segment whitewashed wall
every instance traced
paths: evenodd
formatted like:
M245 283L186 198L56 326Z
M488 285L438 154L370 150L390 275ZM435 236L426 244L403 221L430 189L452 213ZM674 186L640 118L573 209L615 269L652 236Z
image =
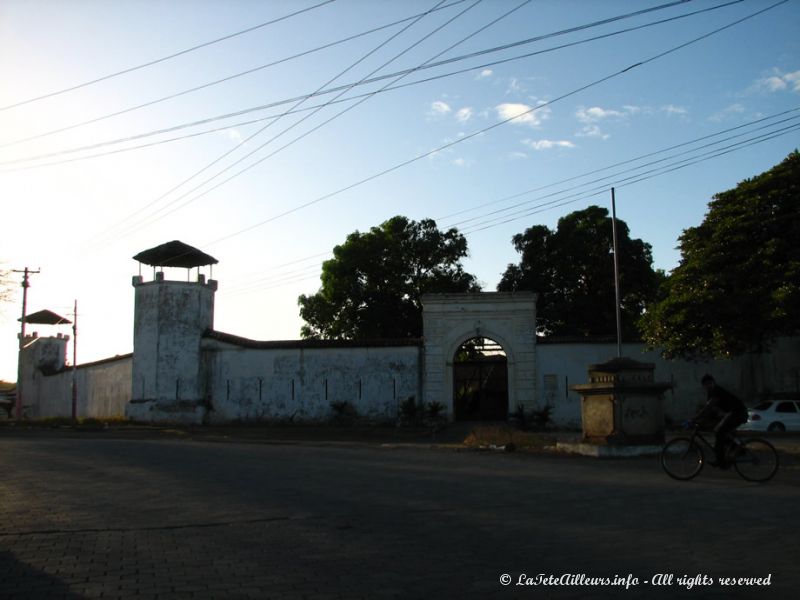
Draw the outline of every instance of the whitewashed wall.
M125 416L125 409L131 398L132 355L127 355L79 366L75 374L77 385L76 412L78 417L91 417L98 418ZM73 372L68 368L55 374L47 375L38 370L26 381L24 398L25 414L30 418L61 417L72 417L72 386Z
M636 360L655 364L655 380L669 382L674 386L665 395L665 416L675 422L691 417L705 401L705 393L700 383L702 376L707 373L712 374L719 384L739 396L749 405L755 404L762 395L775 391L800 391L800 338L781 338L767 353L750 355L731 360L722 360L707 362L663 359L657 351L646 351L643 344L623 344L623 355ZM553 420L561 426L580 427L580 395L569 390L569 386L588 382L588 365L604 362L617 356L617 345L613 343L588 343L540 341L537 345L537 396L540 400L540 406L549 405L553 407Z
M303 341L282 343L248 342L258 347L243 347L213 339L204 339L204 347L210 408L208 418L211 422L271 420L324 421L336 414L330 403L349 402L359 416L377 422L393 421L397 416L400 402L410 397L420 399L419 345L354 347L329 344L324 347L311 347Z

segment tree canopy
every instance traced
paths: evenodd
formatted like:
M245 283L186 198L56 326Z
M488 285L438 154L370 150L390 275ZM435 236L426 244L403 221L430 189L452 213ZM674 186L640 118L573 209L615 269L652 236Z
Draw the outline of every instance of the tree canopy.
M650 344L663 348L665 355L686 357L707 356L723 357L761 350L777 335L797 333L800 328L800 175L800 154L796 150L778 165L756 177L742 181L735 188L715 195L701 225L685 230L680 239L681 261L664 284L662 300L649 311L642 323L645 338Z
M467 256L467 241L455 228L440 232L433 220L414 221L402 216L397 216L363 233L357 231L349 235L344 243L333 248L334 257L323 263L320 289L316 294L299 296L300 314L305 321L300 334L305 338L350 339L368 339L422 337L422 317L421 296L426 293L443 293L479 291L475 278L463 270L461 259Z
M612 335L616 333L616 308L614 278L612 220L607 209L597 206L591 206L561 218L555 231L543 225L536 225L513 237L514 248L522 255L519 264L509 264L497 288L501 291L527 290L540 293L537 308L537 330L542 335L575 335L579 336ZM638 336L636 323L648 304L654 300L663 273L653 270L651 246L639 239L631 239L627 223L617 219L623 335L627 337Z
M0 311L2 308L2 304L12 301L13 289L13 283L10 277L11 274L8 269L4 268L3 264L0 264Z

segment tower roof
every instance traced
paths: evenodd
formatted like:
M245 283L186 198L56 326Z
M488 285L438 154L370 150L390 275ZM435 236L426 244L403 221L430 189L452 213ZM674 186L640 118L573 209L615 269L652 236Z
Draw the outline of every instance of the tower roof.
M37 312L26 315L24 318L25 323L32 324L61 325L64 324L71 324L71 321L49 310L45 309ZM18 321L24 321L21 317Z
M180 267L189 268L217 264L218 260L194 247L177 240L175 240L141 252L132 258L137 261L151 266L168 267Z

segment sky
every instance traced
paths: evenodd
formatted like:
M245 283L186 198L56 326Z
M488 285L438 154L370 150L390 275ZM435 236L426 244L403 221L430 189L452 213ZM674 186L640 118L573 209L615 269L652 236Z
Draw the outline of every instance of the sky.
M594 204L610 208L610 188L615 186L617 216L628 224L632 236L652 244L654 266L670 272L679 262L678 236L702 222L712 196L776 165L800 144L800 3L796 0L689 1L489 0L400 1L380 0L175 0L1 0L0 5L0 201L2 205L1 268L40 270L30 278L28 313L47 308L70 318L78 302L78 364L133 351L133 276L140 273L134 254L176 238L219 259L211 274L217 282L215 329L259 340L299 339L301 324L296 298L319 290L321 264L349 233L366 230L396 215L435 219L440 228L456 227L467 237L470 255L463 264L491 292L508 264L519 261L510 238L537 224L555 228L560 217ZM11 298L0 307L0 378L15 381L17 341L22 302L21 275L11 272ZM43 336L71 329L29 325ZM186 280L185 270L167 270L167 278Z

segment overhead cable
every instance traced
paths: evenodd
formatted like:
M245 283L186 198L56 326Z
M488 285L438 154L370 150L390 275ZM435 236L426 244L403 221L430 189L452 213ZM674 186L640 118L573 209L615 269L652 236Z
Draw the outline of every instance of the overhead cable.
M217 185L204 191L169 211L164 216L171 214L202 197L208 193L247 171L297 142L366 101L373 96L367 96L295 138L274 151L242 169ZM161 212L170 205L192 193L252 155L315 113L312 113L291 126L224 169L216 175L208 179L188 192L175 199L157 212ZM532 0L525 0L504 14L443 50L430 60L434 59L495 24L530 2ZM482 0L476 0L473 4L444 24L425 36L410 47L381 66L376 71L384 67L400 56L437 32L465 12L478 4ZM163 217L159 217L144 224L144 227Z
M284 217L356 188L448 148L452 147L514 121L574 95L618 77L635 69L649 64L724 31L786 3L789 0L781 0L771 5L702 35L612 73L564 94L548 102L539 105L458 139L362 179L354 183L309 201L205 244L205 246L215 245L248 232Z
M491 53L497 52L598 26L675 6L693 0L675 0L674 2L567 29L456 57L428 64L424 68L429 69ZM108 114L53 130L0 144L2 148L50 136L121 115L213 85L219 82L212 83ZM253 107L193 122L179 127L188 127L259 111L318 95L325 95L354 87L351 83L337 87ZM745 0L732 0L723 4L652 23L615 32L555 47L545 51L549 52L613 36L715 10L743 2ZM359 83L359 85L367 85L420 70L419 66L372 78ZM265 66L271 66L305 54L300 54ZM518 57L524 58L545 52L537 52ZM515 59L507 59L494 64L501 64ZM460 0L448 7L467 0ZM471 70L484 67L472 67Z
M664 160L682 159L642 173L642 168L664 161L655 161L627 169L621 172L552 193L499 211L495 211L464 221L444 225L445 229L480 219L484 220L461 231L467 235L519 220L540 212L574 203L607 193L610 187L620 188L632 185L728 154L796 131L800 125L796 124L785 127L698 155L683 158L700 150L738 137L747 136L762 129L798 119L800 115L733 136L668 157ZM604 171L643 160L659 154L716 137L793 112L800 111L800 106L790 110L685 142L648 153L598 169L475 207L469 211L589 176ZM310 268L318 274L321 263L299 269L271 274L225 290L234 295L265 290L314 277L307 275ZM315 259L325 254L317 254L280 265L276 265L275 269ZM537 203L511 215L492 216L501 212L533 203ZM586 190L575 192L581 188L598 183L607 179L613 180ZM448 216L454 216L468 211L461 211ZM437 222L446 217L439 217Z
M211 181L232 168L309 117L316 113L311 113L291 126L226 167L221 171L201 183L190 190L175 198L135 225L126 234L130 233L151 223L153 218L184 198L193 193ZM195 178L259 135L277 121L272 121L252 134L228 151L166 192L149 204L123 220L123 222L139 214ZM374 48L336 75L320 86L320 90L348 72L431 13L436 8L445 1L441 0L432 9L426 12ZM476 5L483 0L476 0L472 5L448 21L448 23ZM300 100L293 108L299 107L306 100ZM384 67L386 63L377 69L373 73Z
M12 141L0 145L1 148L53 135L122 115L180 97L254 73L275 66L324 50L418 18L433 12L446 9L462 3L467 0L456 0L447 5L439 6L433 11L428 11L408 17L356 34L286 57L216 80L206 83L117 111L57 129ZM336 0L326 0L331 3Z
M289 14L242 30L183 50L145 63L106 75L66 88L0 107L0 111L3 111L84 88L116 77L134 72L178 57L215 44L243 35L288 19L313 10L336 1L334 0L326 0L307 8L298 10Z
M717 149L661 167L633 175L586 191L573 194L564 198L552 200L513 214L495 218L483 223L476 224L474 228L463 231L464 235L468 235L525 218L544 210L560 207L606 193L612 187L619 189L670 173L774 139L800 130L800 124L796 124L721 148Z

